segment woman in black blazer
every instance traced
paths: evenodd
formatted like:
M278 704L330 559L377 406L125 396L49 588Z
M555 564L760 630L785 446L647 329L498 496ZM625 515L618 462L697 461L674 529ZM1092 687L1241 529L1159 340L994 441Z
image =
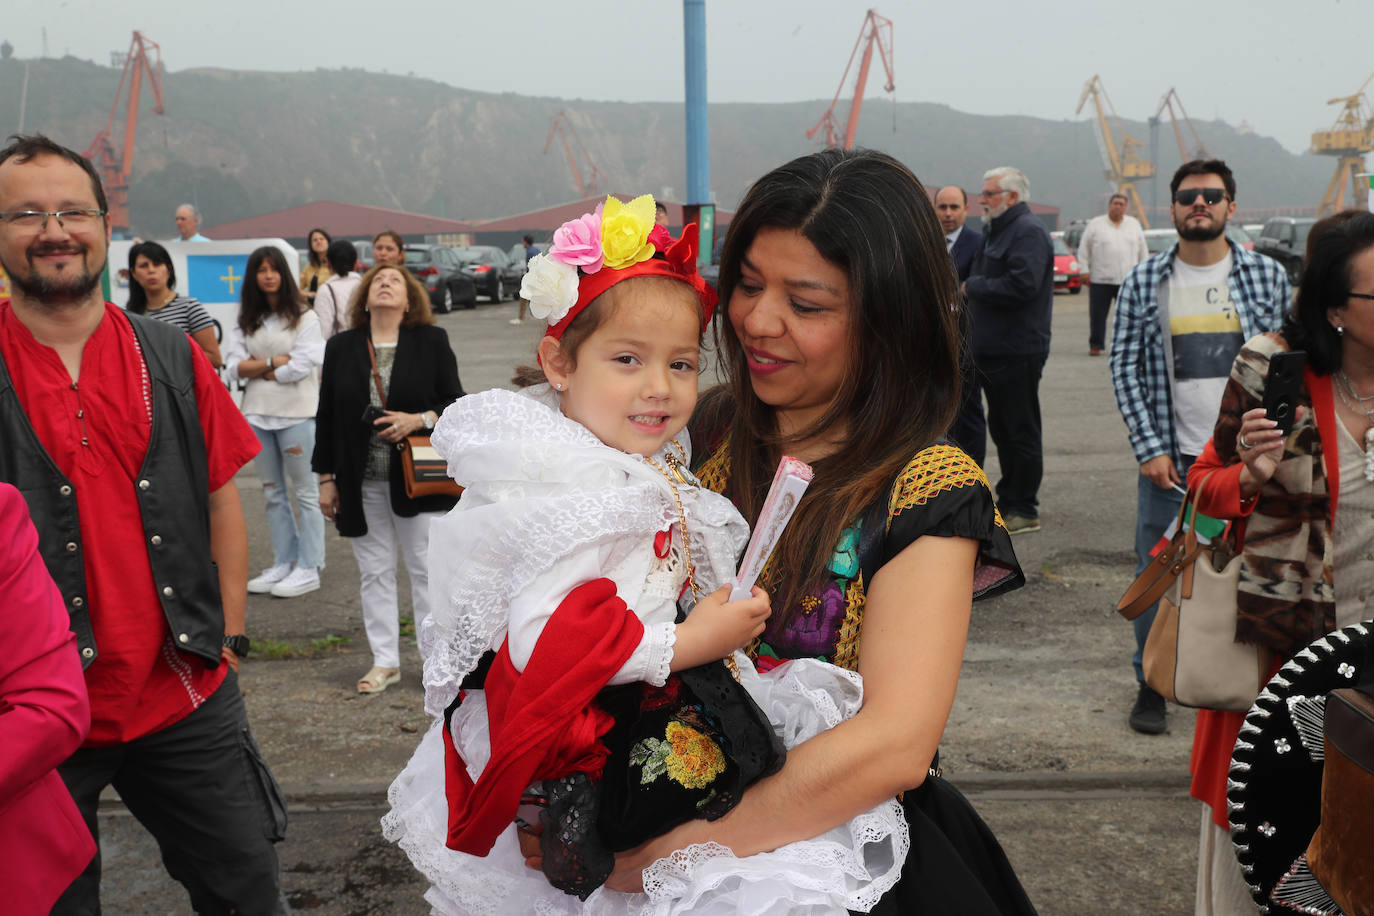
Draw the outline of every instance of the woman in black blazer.
M428 614L427 557L429 525L434 517L454 507L455 498L435 496L412 499L406 496L396 444L406 436L430 428L448 404L463 395L455 359L444 330L434 325L427 291L406 269L382 264L365 274L349 308L349 329L329 339L325 350L312 466L320 481L320 509L351 542L359 566L365 627L374 657L373 668L357 682L359 693L378 693L400 680L399 623L396 578L398 541L409 572L413 613L417 625Z

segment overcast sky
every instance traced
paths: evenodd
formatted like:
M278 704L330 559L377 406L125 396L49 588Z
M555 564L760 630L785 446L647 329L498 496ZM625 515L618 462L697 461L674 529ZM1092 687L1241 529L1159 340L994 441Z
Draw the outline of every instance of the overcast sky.
M932 2L877 0L876 11L892 20L897 100L938 102L966 112L1072 119L1084 82L1097 72L1121 116L1145 120L1170 86L1176 87L1194 120L1245 121L1295 151L1306 149L1311 131L1328 127L1338 111L1327 99L1354 93L1374 69L1374 0L1088 0ZM618 101L679 101L683 95L682 6L678 0L485 0L405 0L398 2L239 0L211 4L202 0L10 0L0 30L20 58L42 55L44 28L50 56L68 53L108 65L111 51L127 49L131 29L140 29L162 46L165 67L171 72L199 66L277 70L352 67L422 76L473 90ZM708 95L711 102L819 101L817 119L834 94L871 0L707 0ZM868 97L880 96L885 77L875 55Z

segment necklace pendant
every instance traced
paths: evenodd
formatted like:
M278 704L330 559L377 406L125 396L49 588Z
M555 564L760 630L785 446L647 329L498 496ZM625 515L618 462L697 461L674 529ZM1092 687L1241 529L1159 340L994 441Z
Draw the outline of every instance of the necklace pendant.
M665 462L671 476L677 483L692 486L699 486L700 482L682 463L678 456L668 452L665 456Z

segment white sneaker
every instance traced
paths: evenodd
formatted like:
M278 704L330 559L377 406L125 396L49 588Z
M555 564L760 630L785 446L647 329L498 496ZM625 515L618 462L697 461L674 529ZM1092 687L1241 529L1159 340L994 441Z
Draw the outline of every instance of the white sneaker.
M318 570L314 568L298 568L293 570L283 579L271 587L270 593L275 597L286 598L299 596L320 589L320 580Z
M263 594L270 593L275 585L288 577L293 568L293 564L286 563L276 565L263 571L259 576L248 581L247 586L247 592L254 594Z

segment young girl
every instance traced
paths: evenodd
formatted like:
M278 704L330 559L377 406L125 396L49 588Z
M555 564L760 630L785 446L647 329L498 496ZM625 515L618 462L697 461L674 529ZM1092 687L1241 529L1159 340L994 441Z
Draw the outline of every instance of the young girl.
M286 598L305 594L320 588L319 572L325 564L323 519L319 507L319 487L310 465L315 442L315 418L319 397L317 373L323 361L324 345L317 317L303 302L282 252L272 245L257 248L248 258L238 320L230 332L225 358L231 380L246 382L241 409L263 447L255 461L262 482L273 549L273 565L248 582L248 592ZM286 489L289 478L300 518L294 517Z
M868 906L895 882L908 845L896 802L887 802L815 838L740 860L718 845L695 847L645 868L647 895L624 895L600 887L620 853L690 819L725 815L750 783L776 770L789 747L857 712L862 694L858 676L810 659L760 676L741 653L720 661L761 633L770 606L764 592L730 603L729 586L748 528L727 500L699 486L685 469L692 458L684 427L697 401L700 333L716 299L696 272L696 226L675 243L655 225L653 200L646 195L626 205L615 199L556 231L550 253L533 258L521 294L550 326L537 352L547 382L518 393L495 390L461 399L446 411L432 438L466 492L457 507L431 531L432 615L420 624L427 707L438 719L393 787L384 829L434 885L426 897L442 913L837 913ZM527 867L516 826L543 833Z

